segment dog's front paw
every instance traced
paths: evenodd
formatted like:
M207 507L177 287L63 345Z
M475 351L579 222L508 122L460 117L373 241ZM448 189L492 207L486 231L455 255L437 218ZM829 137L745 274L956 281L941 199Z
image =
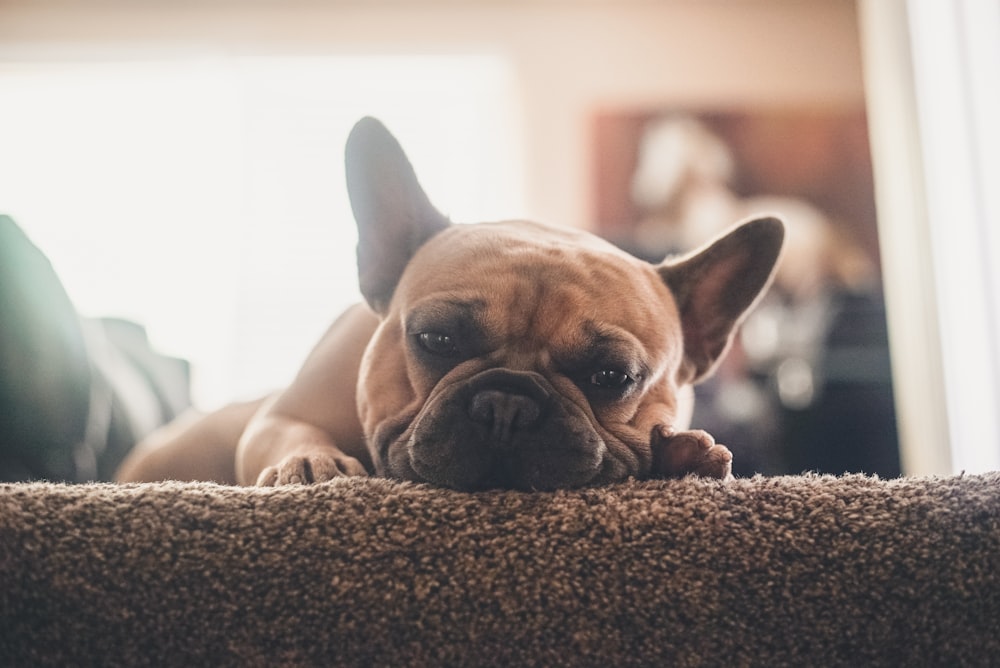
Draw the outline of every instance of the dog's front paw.
M723 445L715 443L714 438L706 432L699 430L672 432L664 428L655 430L652 445L652 475L659 477L682 477L689 474L726 480L732 479L732 453Z
M265 468L258 477L256 482L257 486L274 486L294 484L308 484L324 482L337 477L350 476L368 476L367 470L357 459L341 454L323 452L301 455L289 455L276 465Z

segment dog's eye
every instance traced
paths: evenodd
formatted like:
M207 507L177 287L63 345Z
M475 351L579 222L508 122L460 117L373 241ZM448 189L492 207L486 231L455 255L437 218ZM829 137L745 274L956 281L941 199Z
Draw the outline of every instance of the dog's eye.
M421 332L417 337L420 344L425 350L433 354L443 356L449 356L455 353L457 349L453 338L449 335L438 332Z
M612 369L606 369L593 374L589 379L592 384L602 388L611 389L623 389L634 380L624 371Z

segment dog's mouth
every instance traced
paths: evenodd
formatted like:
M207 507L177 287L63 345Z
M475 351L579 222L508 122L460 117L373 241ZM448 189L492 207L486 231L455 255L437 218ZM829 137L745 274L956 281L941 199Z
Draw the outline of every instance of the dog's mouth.
M428 448L418 440L411 440L407 445L409 469L417 480L464 491L474 491L490 489L515 489L525 491L546 491L584 486L593 481L600 471L605 448L601 441L588 448L551 447L541 452L490 453L481 443L456 443L448 450L449 458L442 460L434 451L440 448Z
M492 369L483 372L465 382L445 389L430 399L408 428L400 432L384 450L383 470L389 476L463 490L495 489L548 490L583 486L593 481L600 472L607 453L607 446L582 409L558 394L545 378L535 373Z

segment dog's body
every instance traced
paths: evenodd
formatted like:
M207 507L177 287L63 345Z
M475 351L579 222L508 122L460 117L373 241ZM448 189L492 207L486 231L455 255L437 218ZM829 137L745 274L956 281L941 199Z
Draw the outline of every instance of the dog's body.
M618 481L633 476L701 474L725 479L731 472L731 454L704 432L685 430L685 389L707 375L728 345L737 324L769 282L782 243L783 225L771 217L745 223L697 253L654 267L589 234L519 221L454 226L429 203L399 145L378 121L365 118L354 128L347 146L348 187L359 230L358 262L361 290L367 303L348 310L324 336L288 389L266 400L232 406L184 424L170 425L138 447L119 472L119 480L202 479L264 485L316 482L342 475L374 474L468 490L495 487L550 489Z

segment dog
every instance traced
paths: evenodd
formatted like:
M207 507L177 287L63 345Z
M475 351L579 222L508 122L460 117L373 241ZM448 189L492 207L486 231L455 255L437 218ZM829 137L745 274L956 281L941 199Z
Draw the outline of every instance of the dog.
M727 349L739 323L771 281L785 235L782 221L773 217L750 218L695 252L654 265L640 260L590 233L521 221L454 225L432 205L399 143L379 121L364 117L352 130L345 146L347 187L359 234L357 253L360 289L365 301L340 316L312 351L289 388L272 396L170 424L138 445L118 470L118 481L177 479L270 486L327 481L342 476L373 475L470 491L494 488L541 491L611 483L632 478L697 476L731 478L732 454L703 431L687 429L693 385L708 376Z

